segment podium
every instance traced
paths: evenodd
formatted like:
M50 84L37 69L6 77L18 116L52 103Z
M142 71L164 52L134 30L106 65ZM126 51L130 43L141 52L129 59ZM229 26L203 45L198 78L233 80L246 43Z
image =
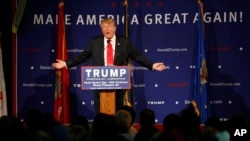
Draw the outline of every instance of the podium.
M131 68L127 66L89 66L85 67L81 67L81 89L84 90L100 90L100 112L110 114L115 114L116 110L115 90L120 89L130 89L131 87L131 76L130 78L131 72Z
M115 94L115 90L102 90L100 93L100 112L102 113L111 114L115 114L116 109L115 98L116 100Z

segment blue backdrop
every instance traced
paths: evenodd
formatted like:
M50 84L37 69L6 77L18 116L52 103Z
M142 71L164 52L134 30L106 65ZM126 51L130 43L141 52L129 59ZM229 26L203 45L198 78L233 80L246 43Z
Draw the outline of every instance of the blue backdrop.
M193 98L193 85L195 68L197 45L197 2L196 0L128 0L129 6L129 37L136 48L142 53L153 61L157 62L162 61L167 65L167 69L162 72L153 72L148 70L133 62L133 79L134 83L133 90L134 107L138 114L144 108L149 108L155 111L157 123L161 123L164 117L170 113L178 113L189 104ZM211 114L219 117L223 120L227 120L232 114L241 114L250 121L250 85L249 81L250 77L250 42L249 38L250 34L250 1L246 0L241 1L233 0L203 0L204 5L205 35L207 54L207 65L209 73L209 78L208 82ZM14 93L16 98L16 113L21 119L27 111L33 108L38 108L45 112L52 113L53 109L55 78L55 71L50 65L55 61L57 37L57 13L59 0L30 0L27 3L17 36L16 55L16 81L14 85L17 89ZM64 0L65 4L65 13L66 37L69 57L76 55L84 49L91 37L101 34L99 26L100 21L103 17L112 16L116 21L118 26L117 33L124 34L124 13L123 0L94 0L90 1L84 0ZM88 62L70 69L70 80L71 102L72 117L79 115L85 115L90 121L94 118L93 98L91 90L82 90L80 77L81 66L91 64Z

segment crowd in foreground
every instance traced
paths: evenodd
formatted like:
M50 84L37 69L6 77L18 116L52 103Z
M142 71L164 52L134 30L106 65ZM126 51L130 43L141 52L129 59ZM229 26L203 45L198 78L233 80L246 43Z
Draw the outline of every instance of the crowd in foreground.
M28 141L235 141L250 141L249 134L240 134L242 130L240 129L246 129L246 131L250 132L249 124L246 121L242 116L236 115L232 116L228 121L222 121L217 117L213 116L208 118L203 128L201 129L199 118L193 109L184 109L178 114L174 113L166 115L163 121L161 129L156 126L155 119L155 114L153 110L147 108L142 110L139 114L139 128L135 128L134 124L136 116L135 110L132 107L124 106L113 115L103 113L99 113L95 115L93 122L90 123L85 116L79 116L73 119L70 125L66 126L55 120L55 118L50 114L44 113L37 109L34 109L27 112L23 121L11 116L4 116L0 117L0 133L1 141L9 141L13 140Z

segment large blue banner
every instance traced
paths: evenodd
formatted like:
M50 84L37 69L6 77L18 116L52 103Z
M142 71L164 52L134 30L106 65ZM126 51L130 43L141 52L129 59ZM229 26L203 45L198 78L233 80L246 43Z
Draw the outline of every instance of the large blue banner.
M167 65L167 69L162 72L156 72L146 69L133 61L133 105L138 114L143 108L149 108L155 111L157 123L161 123L164 117L170 113L178 113L189 105L193 98L193 86L196 60L198 34L197 23L198 17L197 0L128 0L129 16L129 36L136 49L155 62L163 62ZM211 114L219 117L223 120L228 120L232 114L241 114L250 121L250 88L249 90L250 69L249 65L250 61L250 42L249 38L250 34L250 1L222 0L204 0L205 41L207 53L208 81L208 90ZM49 0L31 0L27 2L20 26L17 35L16 58L16 80L15 84L16 88L15 94L16 100L16 114L22 119L24 115L29 109L37 108L48 113L53 113L54 92L55 82L55 71L51 64L56 60L57 26L57 13L59 1ZM114 18L117 23L117 33L124 35L124 13L123 0L76 0L72 1L68 0L64 0L65 4L65 13L66 35L69 58L84 50L91 38L102 33L101 32L99 25L102 18L109 16ZM92 90L81 90L81 67L91 65L91 61L79 65L70 69L70 82L72 118L78 115L84 115L91 121L95 115L94 111Z

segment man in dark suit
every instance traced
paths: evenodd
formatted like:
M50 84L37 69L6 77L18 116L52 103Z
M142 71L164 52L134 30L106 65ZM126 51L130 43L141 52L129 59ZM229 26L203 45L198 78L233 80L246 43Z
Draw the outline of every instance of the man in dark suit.
M93 66L106 66L110 65L119 66L128 65L128 59L130 58L150 70L155 71L163 71L166 67L163 62L154 63L148 59L136 50L130 41L126 38L122 36L116 34L116 25L114 19L110 18L106 18L101 21L101 25L100 25L103 35L92 38L88 46L80 54L73 57L67 60L55 60L57 61L51 65L55 68L60 69L65 67L70 68L79 64L88 61L91 57ZM123 105L123 99L125 94L125 90L116 90L116 110L119 110ZM99 90L94 90L94 102L96 113L100 112L100 99ZM113 64L108 63L107 58L107 46L110 42L113 47L112 52L114 58L113 60Z

